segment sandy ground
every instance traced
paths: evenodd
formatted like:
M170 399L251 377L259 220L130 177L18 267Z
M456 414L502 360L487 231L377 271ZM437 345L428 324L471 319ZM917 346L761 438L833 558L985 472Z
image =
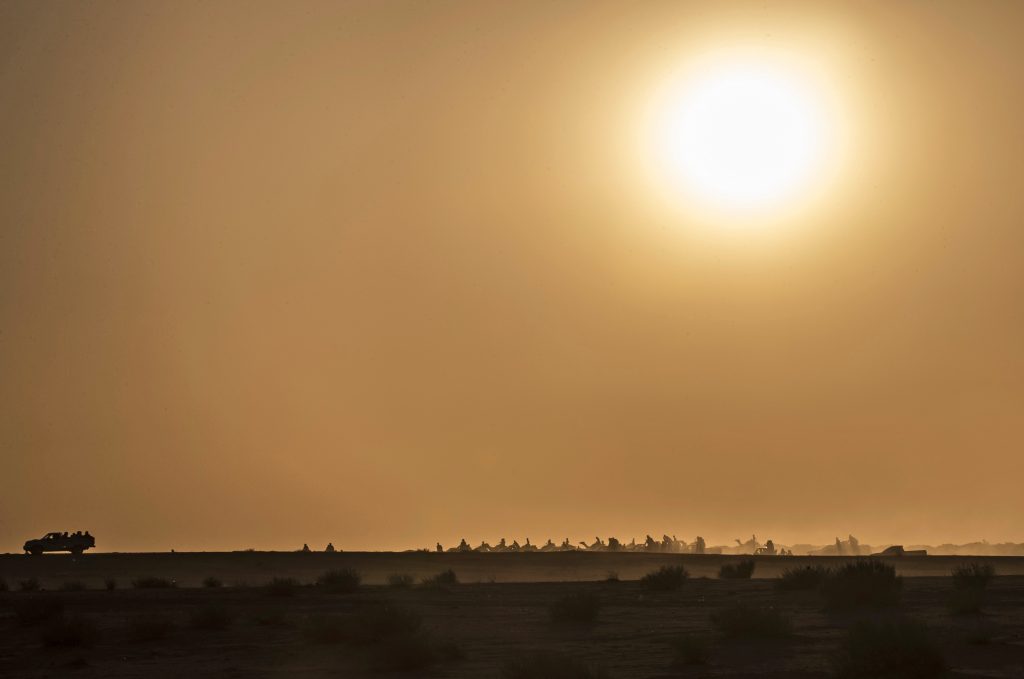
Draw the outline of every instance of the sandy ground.
M754 580L715 580L718 565L734 558L633 554L494 554L472 555L398 554L242 554L87 555L76 560L68 556L0 556L0 575L13 590L0 595L0 677L283 677L393 676L367 667L366 652L343 645L313 643L306 633L310 618L323 613L352 617L375 602L386 601L419 613L435 640L454 642L465 657L397 676L499 677L502 662L537 649L555 650L606 668L611 677L733 676L829 677L831 660L856 615L825 613L815 593L778 593L771 582L781 569L807 560L759 558ZM985 559L997 568L984 615L952 616L946 608L952 564L969 559L932 557L896 563L906 580L899 613L928 622L932 636L940 642L955 677L1024 677L1024 559ZM711 623L712 615L739 602L776 607L792 619L795 635L776 642L727 640ZM89 646L51 647L40 642L46 623L25 623L13 613L57 599L64 604L66 615L87 617L96 629L96 641ZM309 584L323 571L344 566L359 567L369 584L354 594L330 594L315 586L300 586L293 596L272 596L260 586L274 576L289 576ZM596 625L556 625L549 619L549 604L570 592L595 593L602 605ZM666 562L683 562L694 577L676 592L649 592L632 580ZM462 582L451 587L395 590L379 585L389 573L430 574L452 567ZM708 665L672 670L672 642L687 632L707 638L711 657ZM166 638L153 641L131 640L131 620L154 615L174 625ZM210 606L227 614L231 622L223 629L195 629L188 623L193 612ZM132 589L129 581L142 576L174 577L180 587L167 590ZM20 580L37 577L46 592L18 592ZM212 590L196 586L207 576L222 578L226 587ZM55 591L71 579L85 582L90 589L73 592ZM119 580L114 592L100 588L107 577ZM610 570L619 573L622 583L602 582ZM978 645L979 631L989 642Z

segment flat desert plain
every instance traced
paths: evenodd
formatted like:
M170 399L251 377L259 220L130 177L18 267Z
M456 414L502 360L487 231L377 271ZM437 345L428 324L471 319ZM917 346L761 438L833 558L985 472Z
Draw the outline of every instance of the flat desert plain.
M742 560L738 556L625 553L494 553L202 553L0 556L0 576L9 591L0 592L0 677L353 677L428 676L461 678L546 676L514 663L546 653L590 666L595 677L832 677L851 628L861 620L912 619L926 623L928 638L941 653L952 677L1024 677L1024 558L933 557L889 559L904 580L899 604L887 609L828 610L817 591L778 591L776 581L784 570L808 565L838 567L850 559L819 557L757 557L753 579L718 579L719 566ZM981 612L955 614L949 607L954 566L973 562L994 565L997 576L988 584ZM734 633L720 621L736 610L770 611L791 628L784 634ZM665 565L684 566L691 576L679 589L660 591L643 587L638 578ZM359 571L363 584L349 593L314 584L323 573L345 569ZM459 582L422 585L421 580L451 569ZM173 588L137 588L132 582L148 579L166 580ZM567 620L553 620L552 607L569 596ZM389 575L410 575L412 586L388 586ZM208 577L219 581L220 587L202 586ZM274 578L284 579L275 589L266 585Z

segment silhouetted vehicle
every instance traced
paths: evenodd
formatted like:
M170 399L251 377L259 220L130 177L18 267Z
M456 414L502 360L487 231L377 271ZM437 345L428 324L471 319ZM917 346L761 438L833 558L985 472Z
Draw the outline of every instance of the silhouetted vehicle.
M47 534L41 538L29 540L24 544L24 551L35 556L47 552L54 552L67 551L77 555L81 554L87 549L95 547L95 538L88 533L77 532L73 534L55 532Z

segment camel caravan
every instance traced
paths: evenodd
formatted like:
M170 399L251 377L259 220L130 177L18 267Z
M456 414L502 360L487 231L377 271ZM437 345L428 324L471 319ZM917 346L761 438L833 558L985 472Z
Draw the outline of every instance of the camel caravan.
M561 544L555 544L551 539L541 546L533 545L528 537L522 546L515 539L509 545L503 537L493 546L483 540L476 548L472 546L463 538L457 546L445 549L439 542L436 546L436 552L558 552L577 551L600 552L642 552L704 554L706 550L705 540L699 535L692 544L664 534L660 542L648 534L645 541L638 544L634 538L629 544L624 544L614 537L609 537L606 541L597 536L592 544L582 541L574 545L567 537Z

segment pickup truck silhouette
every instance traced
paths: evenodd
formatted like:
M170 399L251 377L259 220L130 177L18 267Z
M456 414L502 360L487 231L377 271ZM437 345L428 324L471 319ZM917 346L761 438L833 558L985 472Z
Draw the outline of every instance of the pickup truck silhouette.
M95 538L87 532L83 533L79 532L73 534L56 532L48 533L41 538L28 540L24 545L24 551L32 555L39 555L45 552L55 552L66 551L78 555L82 554L85 550L95 547Z

